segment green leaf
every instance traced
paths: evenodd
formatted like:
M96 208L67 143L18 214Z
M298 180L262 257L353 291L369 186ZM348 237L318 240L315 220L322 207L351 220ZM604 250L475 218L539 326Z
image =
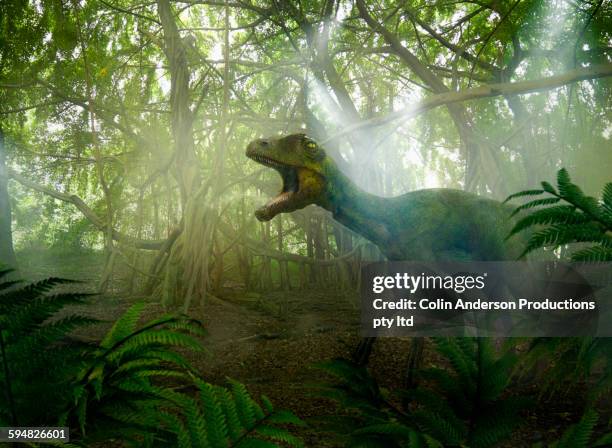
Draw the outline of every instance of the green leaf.
M233 441L237 440L240 436L243 429L233 396L226 388L220 387L215 387L215 393L219 401L224 414L227 426L229 438Z
M507 238L509 238L519 232L528 228L539 225L560 224L571 224L588 222L590 218L584 214L577 211L575 207L570 205L560 205L552 207L537 210L519 220L515 225Z
M271 414L266 420L271 423L282 424L288 424L296 426L306 426L305 422L291 412L284 410L278 410Z
M602 194L602 199L603 201L607 206L612 208L612 181L611 183L607 183L604 187Z
M567 430L564 433L558 444L558 448L588 448L590 439L599 417L596 411L592 409L586 411L578 424L573 425Z
M106 335L100 344L103 347L109 348L135 331L138 322L144 309L145 305L145 301L139 301L130 307L115 323Z
M559 189L560 193L561 196L565 196L567 192L567 188L571 186L572 185L571 180L569 174L565 168L562 168L558 171L557 176L557 185Z
M534 233L530 238L526 248L522 255L524 255L534 250L544 247L557 247L564 244L579 242L599 242L602 237L600 228L592 223L587 223L568 226L558 225L551 226L540 231Z
M572 253L571 257L572 261L583 262L599 262L612 261L612 248L600 246L594 246L589 248L583 249Z
M223 411L212 386L198 379L197 384L200 391L200 401L202 405L204 416L206 420L206 426L210 441L212 446L227 446L228 442L228 430Z
M544 191L554 195L555 195L556 197L557 193L554 187L549 183L545 181L544 180L541 184Z
M256 420L255 412L252 404L252 400L244 385L236 381L230 380L233 395L239 417L242 424L246 429L251 429L255 426Z
M544 193L544 190L540 189L536 189L532 190L527 190L512 194L507 197L502 203L506 203L515 198L527 196L535 196Z
M555 197L551 198L547 198L534 200L522 205L518 207L512 212L511 217L524 210L540 206L547 205L551 205L559 202L562 199Z
M293 435L285 429L283 429L266 425L259 425L256 430L257 433L262 435L273 440L279 441L284 443L292 447L300 448L304 446L302 441L298 438Z

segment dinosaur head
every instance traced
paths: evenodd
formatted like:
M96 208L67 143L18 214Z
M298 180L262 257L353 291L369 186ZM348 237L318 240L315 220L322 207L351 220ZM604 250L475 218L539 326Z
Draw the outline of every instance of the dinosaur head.
M322 148L315 142L304 134L294 134L283 137L258 139L251 142L247 147L246 156L265 166L273 168L280 174L283 182L282 188L278 195L270 200L255 212L256 217L261 221L268 221L278 214L290 212L304 207L310 204L322 204L327 182L326 167L330 162Z

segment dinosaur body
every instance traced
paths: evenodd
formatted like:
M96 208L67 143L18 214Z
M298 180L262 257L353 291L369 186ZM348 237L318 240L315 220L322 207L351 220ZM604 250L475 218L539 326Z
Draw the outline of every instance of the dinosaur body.
M283 179L283 188L279 195L257 211L256 216L261 220L269 220L279 213L290 212L310 204L316 204L332 212L334 219L377 245L389 260L502 260L515 259L519 254L518 249L503 241L511 229L510 209L499 202L483 198L468 192L450 189L425 189L390 198L383 198L368 193L355 186L315 142L302 134L294 134L287 137L255 140L247 147L247 156L262 164L276 169Z
M284 137L255 140L248 145L246 155L259 163L277 170L283 179L283 187L279 194L255 212L257 218L265 222L280 213L288 213L313 203L329 210L337 221L376 244L389 260L395 261L510 260L515 259L521 253L516 244L506 244L505 237L511 229L510 209L497 201L489 200L461 190L443 189L424 189L391 198L382 198L363 191L348 179L319 145L304 134L295 134ZM405 381L407 389L415 386L415 374L422 357L424 345L424 338L414 338L410 350ZM369 336L362 339L353 355L353 361L362 365L368 361L375 339Z

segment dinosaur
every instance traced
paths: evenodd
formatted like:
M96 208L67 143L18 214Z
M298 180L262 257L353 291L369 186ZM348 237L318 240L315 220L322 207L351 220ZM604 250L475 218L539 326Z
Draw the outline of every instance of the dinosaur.
M255 215L260 221L266 221L281 213L289 213L311 204L315 204L331 212L335 220L377 245L385 256L392 261L410 260L429 261L465 261L470 260L489 261L514 260L521 254L521 246L504 241L512 228L511 208L497 201L485 198L462 190L438 188L417 190L396 197L384 198L366 192L359 188L342 172L321 146L303 133L281 137L265 138L252 141L247 147L246 156L260 164L277 170L284 183L278 195L256 210ZM355 355L356 361L360 363L366 362L372 347L373 338L362 341Z

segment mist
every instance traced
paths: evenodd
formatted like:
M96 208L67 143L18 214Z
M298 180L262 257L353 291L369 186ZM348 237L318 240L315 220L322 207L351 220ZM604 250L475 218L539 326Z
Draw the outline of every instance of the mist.
M371 441L354 428L335 439L320 425L296 426L302 446L281 428L232 427L235 422L207 422L209 414L222 419L226 411L199 408L205 394L220 394L213 402L264 394L306 421L332 410L332 399L307 395L303 384L326 379L317 366L352 375L349 384L371 384L379 422L361 408L350 411L380 446L424 445L433 439L442 446L552 446L570 424L597 422L592 412L608 417L595 384L609 384L609 347L598 340L546 341L541 361L533 362L535 339L520 343L462 339L381 338L364 341L361 287L368 268L379 263L411 261L504 261L603 262L612 259L609 227L612 162L612 6L611 2L529 1L474 2L366 0L235 1L115 0L72 2L0 1L0 262L11 268L0 272L0 360L16 372L0 375L0 426L67 424L83 446L108 446L107 391L123 391L117 409L131 409L127 389L137 383L152 394L164 389L159 409L148 401L135 430L127 418L115 439L138 446L179 446L176 430L198 422L191 435L219 436L220 445L193 442L193 446L240 446L259 434L293 446L336 447ZM483 398L465 397L465 409L449 409L442 426L457 436L452 440L426 428L415 409L440 414L431 403L451 403L441 388L417 382L432 367L463 391L483 391ZM517 425L514 419L480 445L477 440L487 418L505 398L525 395L538 404L520 412L537 418ZM58 408L36 407L27 394L40 382L53 383L56 370L22 362L22 357L66 368L62 382L76 403L49 398ZM129 360L122 351L142 329L133 352L155 358L149 372L149 358ZM475 377L455 371L454 355L464 357ZM188 405L188 417L167 400L176 391ZM172 354L155 352L158 344L188 353L185 363ZM512 362L526 374L518 381L503 369ZM480 378L502 378L498 389L487 391ZM328 156L349 181L326 167ZM176 360L178 370L157 375ZM16 295L34 303L20 308ZM547 391L543 376L557 382ZM42 421L66 414L65 422ZM550 393L552 406L538 401ZM28 332L49 331L37 339ZM342 393L356 392L344 383ZM593 423L596 436L605 430ZM348 396L347 403L366 403Z

